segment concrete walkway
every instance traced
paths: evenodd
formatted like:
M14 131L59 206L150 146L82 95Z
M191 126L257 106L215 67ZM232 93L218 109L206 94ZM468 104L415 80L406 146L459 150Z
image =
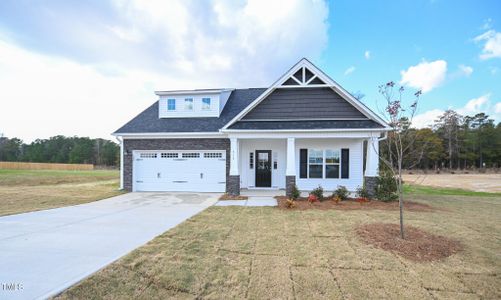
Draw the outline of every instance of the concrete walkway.
M167 193L130 193L103 200L86 204L3 217L0 218L0 299L43 299L58 293L171 228L215 203L221 194Z

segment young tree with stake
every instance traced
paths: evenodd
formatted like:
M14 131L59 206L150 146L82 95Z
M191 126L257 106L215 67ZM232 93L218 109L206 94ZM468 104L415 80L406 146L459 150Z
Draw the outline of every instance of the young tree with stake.
M420 90L413 94L415 98L408 107L404 107L403 95L405 90L403 86L398 86L392 81L378 87L379 91L385 101L385 114L388 123L392 130L388 132L387 141L387 157L380 156L382 162L388 167L396 181L399 202L400 222L400 235L403 240L405 238L403 216L403 185L402 174L404 157L415 152L418 159L412 163L417 164L422 156L424 147L425 146L417 147L414 142L416 138L415 130L410 130L409 127L416 112L419 98L422 93Z

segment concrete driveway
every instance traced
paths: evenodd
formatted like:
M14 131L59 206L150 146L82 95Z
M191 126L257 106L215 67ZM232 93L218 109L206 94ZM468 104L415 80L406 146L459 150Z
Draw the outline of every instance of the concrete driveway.
M129 193L104 200L80 205L15 215L0 218L0 299L35 299L46 298L58 293L171 228L215 203L220 194L168 193Z

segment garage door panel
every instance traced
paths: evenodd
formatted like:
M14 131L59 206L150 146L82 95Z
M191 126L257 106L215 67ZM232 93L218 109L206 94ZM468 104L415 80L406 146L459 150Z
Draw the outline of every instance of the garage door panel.
M134 151L133 176L133 189L136 191L189 191L212 192L224 192L226 187L226 164L224 151L179 151L163 152L161 150L145 152Z

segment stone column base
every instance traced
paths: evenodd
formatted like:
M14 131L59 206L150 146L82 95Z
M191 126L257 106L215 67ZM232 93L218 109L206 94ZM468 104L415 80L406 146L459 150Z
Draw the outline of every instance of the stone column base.
M370 198L375 198L377 183L377 176L365 176L364 179L364 186L369 195Z
M292 189L293 187L296 183L296 176L286 176L286 193L287 197L291 197L292 193Z
M240 176L238 175L229 175L226 184L226 192L230 195L236 196L240 195Z

